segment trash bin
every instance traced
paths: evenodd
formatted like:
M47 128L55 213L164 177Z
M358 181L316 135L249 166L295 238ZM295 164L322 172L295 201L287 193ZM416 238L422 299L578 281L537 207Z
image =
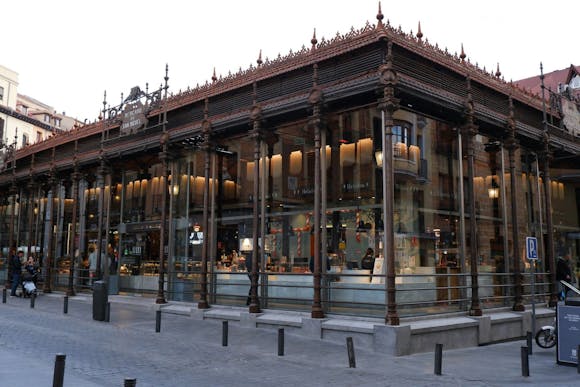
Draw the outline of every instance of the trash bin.
M93 319L99 321L105 321L106 319L107 308L108 300L108 294L107 283L103 281L95 281L93 285Z

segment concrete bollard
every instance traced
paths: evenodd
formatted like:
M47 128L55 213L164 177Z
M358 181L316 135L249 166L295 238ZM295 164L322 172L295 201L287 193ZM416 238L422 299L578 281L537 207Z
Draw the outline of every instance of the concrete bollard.
M124 387L136 387L136 379L134 378L125 378L124 381Z
M63 305L63 313L66 314L68 313L68 302L69 300L67 295L64 296Z
M283 328L279 328L278 331L278 356L284 356L284 330Z
M32 293L30 297L30 308L34 308L35 306L35 302L36 294L34 293Z
M110 302L107 302L105 312L105 317L104 321L106 322L110 322Z
M66 355L64 354L57 354L55 360L53 379L53 387L63 387L64 377L65 363Z
M522 346L521 349L521 362L522 376L527 377L529 377L529 362L528 351L528 347Z
M6 303L7 297L7 290L5 287L3 290L2 299L2 303Z
M228 322L227 320L222 322L222 346L228 346Z
M435 376L436 375L442 375L442 353L443 345L441 344L436 344L435 349L434 371Z
M533 345L532 336L532 332L528 331L527 330L526 337L528 351L528 355L532 355L533 353L533 348L532 350Z
M158 333L160 332L161 326L161 310L157 310L156 313L156 325L155 332Z
M356 363L354 347L353 341L352 337L347 337L346 340L347 345L347 349L349 364L349 368L356 368Z

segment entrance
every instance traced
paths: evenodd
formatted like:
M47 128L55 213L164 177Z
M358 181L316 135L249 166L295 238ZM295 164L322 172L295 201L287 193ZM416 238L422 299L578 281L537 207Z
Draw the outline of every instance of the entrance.
M119 289L121 292L142 293L152 293L156 292L158 287L160 235L159 229L154 229L153 225L146 225L150 227L136 227L140 225L134 224L131 231L127 226L127 233L123 235L120 248Z

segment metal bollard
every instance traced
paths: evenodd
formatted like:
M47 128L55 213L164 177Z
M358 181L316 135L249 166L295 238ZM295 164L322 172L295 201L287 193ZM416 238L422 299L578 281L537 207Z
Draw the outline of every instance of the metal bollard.
M7 297L7 290L5 287L3 290L2 301L2 303L6 303Z
M279 328L278 331L278 356L284 356L284 330L283 328Z
M348 337L346 338L347 346L347 350L349 362L349 368L356 368L356 363L354 347L353 341L352 337Z
M528 347L521 347L521 362L522 376L527 377L529 377L529 366Z
M105 322L110 322L110 302L107 302L105 312Z
M54 372L53 379L53 387L63 387L64 376L65 364L66 355L64 354L57 354L55 360Z
M222 322L222 346L228 346L228 322L227 320Z
M528 352L528 355L532 355L533 353L533 348L532 350L533 345L532 336L532 332L528 331L527 330L526 336Z
M63 313L66 314L68 313L68 300L69 302L68 296L65 295L64 297L63 306Z
M443 345L441 344L436 344L435 349L434 371L435 376L436 375L442 375L442 353Z
M157 310L156 313L156 325L155 332L159 333L161 328L161 310Z
M34 293L32 293L30 297L30 308L34 308L35 306L35 302L36 294Z
M124 381L124 387L136 387L136 379L134 378L125 378Z

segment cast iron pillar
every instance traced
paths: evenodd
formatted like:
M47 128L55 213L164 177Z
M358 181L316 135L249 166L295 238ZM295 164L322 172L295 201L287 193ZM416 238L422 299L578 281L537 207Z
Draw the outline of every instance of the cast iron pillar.
M69 239L69 251L70 257L69 272L68 285L66 294L69 296L75 296L74 283L75 258L75 251L76 245L75 241L76 237L77 217L78 201L78 194L79 182L81 175L78 171L78 167L76 159L76 142L75 146L74 165L75 163L74 171L71 176L72 180L72 192L71 196L72 202L72 215Z
M515 311L524 311L525 307L523 303L523 294L519 238L518 213L518 203L516 169L516 152L519 146L515 137L516 129L514 114L513 100L510 95L509 100L509 115L507 129L506 147L508 150L510 177L511 191L510 189L511 207L512 235L513 241L513 259L514 281L514 304L512 308Z
M46 221L46 225L45 229L47 238L47 249L45 253L44 270L44 276L43 293L52 293L52 266L54 243L54 237L53 233L54 223L54 200L57 190L57 180L56 171L52 168L49 178L49 192L47 196Z
M314 208L313 212L314 222L314 256L313 291L314 289L313 302L311 309L311 318L324 318L324 313L321 301L321 292L322 266L320 242L321 204L321 170L320 166L321 132L321 117L322 89L317 85L318 77L318 65L314 63L313 70L313 86L310 92L309 98L309 102L312 106L313 112L309 122L310 126L314 129L314 148L315 152L314 179Z
M18 188L14 178L9 189L9 197L11 202L10 207L9 234L8 238L9 242L9 258L17 254L16 248L15 235L15 220L16 206L17 200L16 196L18 192ZM11 269L11 265L8 265L8 271L6 280L5 285L6 289L10 289L11 285L11 280L12 276Z
M97 170L97 177L98 201L97 205L98 209L97 230L97 237L96 258L97 256L95 275L97 280L101 280L103 275L102 265L103 267L102 257L106 252L106 243L105 246L105 251L103 251L103 234L104 212L105 181L105 176L107 172L107 168L106 168L104 159L101 155L100 160L100 164Z
M545 203L547 235L546 244L546 255L545 259L549 262L551 275L550 288L550 298L548 303L550 307L556 307L558 300L558 291L559 285L556 276L556 260L554 248L552 208L551 189L550 163L553 157L549 144L549 135L546 108L545 89L543 69L543 64L540 62L540 76L541 84L543 115L543 149L540 156L543 160L543 171L544 197Z
M544 145L544 149L541 155L543 163L542 173L543 175L544 197L544 202L546 214L546 255L545 259L549 262L550 272L550 292L549 307L556 307L558 300L558 281L556 278L556 260L554 248L554 231L552 213L551 182L550 167L550 162L552 158L552 153L549 148L549 141L548 136L545 132Z
M210 177L210 163L212 146L211 143L211 123L208 117L208 98L205 99L204 118L202 125L202 133L204 141L202 147L204 154L204 180L203 203L203 219L202 230L205 236L203 239L202 250L202 260L200 288L200 299L198 303L198 309L208 309L210 306L207 299L208 293L208 254L209 240L208 236L209 224L209 211L210 189L209 181Z
M27 216L28 226L27 234L28 232L27 241L27 254L26 258L32 255L32 249L33 245L34 219L35 219L34 208L36 185L34 181L33 171L32 168L29 176L30 180L27 185L27 198L28 212Z
M469 200L470 254L471 299L469 315L474 316L481 316L482 312L480 304L478 280L478 256L477 233L477 226L474 183L475 171L475 153L474 144L475 136L478 132L478 129L474 122L474 105L471 92L471 81L469 75L466 80L467 86L467 97L464 109L465 119L465 123L462 129L462 135L466 138L467 152L467 166L468 180L467 187Z
M161 188L161 217L160 221L159 250L159 265L158 290L156 300L157 305L166 303L164 288L165 277L165 239L167 216L167 205L168 185L167 183L169 174L168 165L169 155L167 149L167 143L169 140L168 132L164 132L161 138L162 150L158 156L162 165L162 178L160 182Z
M162 126L163 128L163 132L160 139L161 151L159 154L159 158L162 164L162 169L163 173L161 187L162 195L161 202L162 208L160 224L159 268L158 291L156 299L156 304L162 304L166 303L164 288L165 272L165 239L167 215L168 174L169 176L168 166L169 154L168 150L170 137L166 127L167 121L167 112L168 78L168 66L166 64L163 91L164 89L163 118Z
M382 138L383 146L383 205L384 241L384 251L386 266L386 293L387 313L384 321L389 325L399 325L400 321L398 316L396 300L394 230L394 171L392 137L392 129L394 125L393 113L399 109L399 99L395 97L395 88L398 82L398 76L393 67L392 42L383 37L382 41L386 43L387 47L386 57L379 69L379 75L380 83L383 87L383 98L379 99L378 107L383 116ZM379 10L377 17L381 22L382 14Z
M258 288L259 248L258 240L259 218L259 208L258 203L259 199L260 169L260 163L262 135L260 125L262 115L262 111L261 107L257 101L257 86L254 81L253 90L253 105L250 114L250 119L253 126L250 136L254 143L254 169L253 192L253 245L250 278L251 282L250 293L250 298L249 313L261 313L258 295Z
M518 216L518 208L517 203L519 199L517 195L517 188L515 153L518 148L517 142L513 136L509 136L506 141L506 148L508 149L509 163L510 179L511 189L510 193L511 203L511 212L512 234L513 245L512 252L514 279L514 304L512 308L515 311L525 311L525 306L523 305L522 288L521 259L519 249L519 232L517 214Z

